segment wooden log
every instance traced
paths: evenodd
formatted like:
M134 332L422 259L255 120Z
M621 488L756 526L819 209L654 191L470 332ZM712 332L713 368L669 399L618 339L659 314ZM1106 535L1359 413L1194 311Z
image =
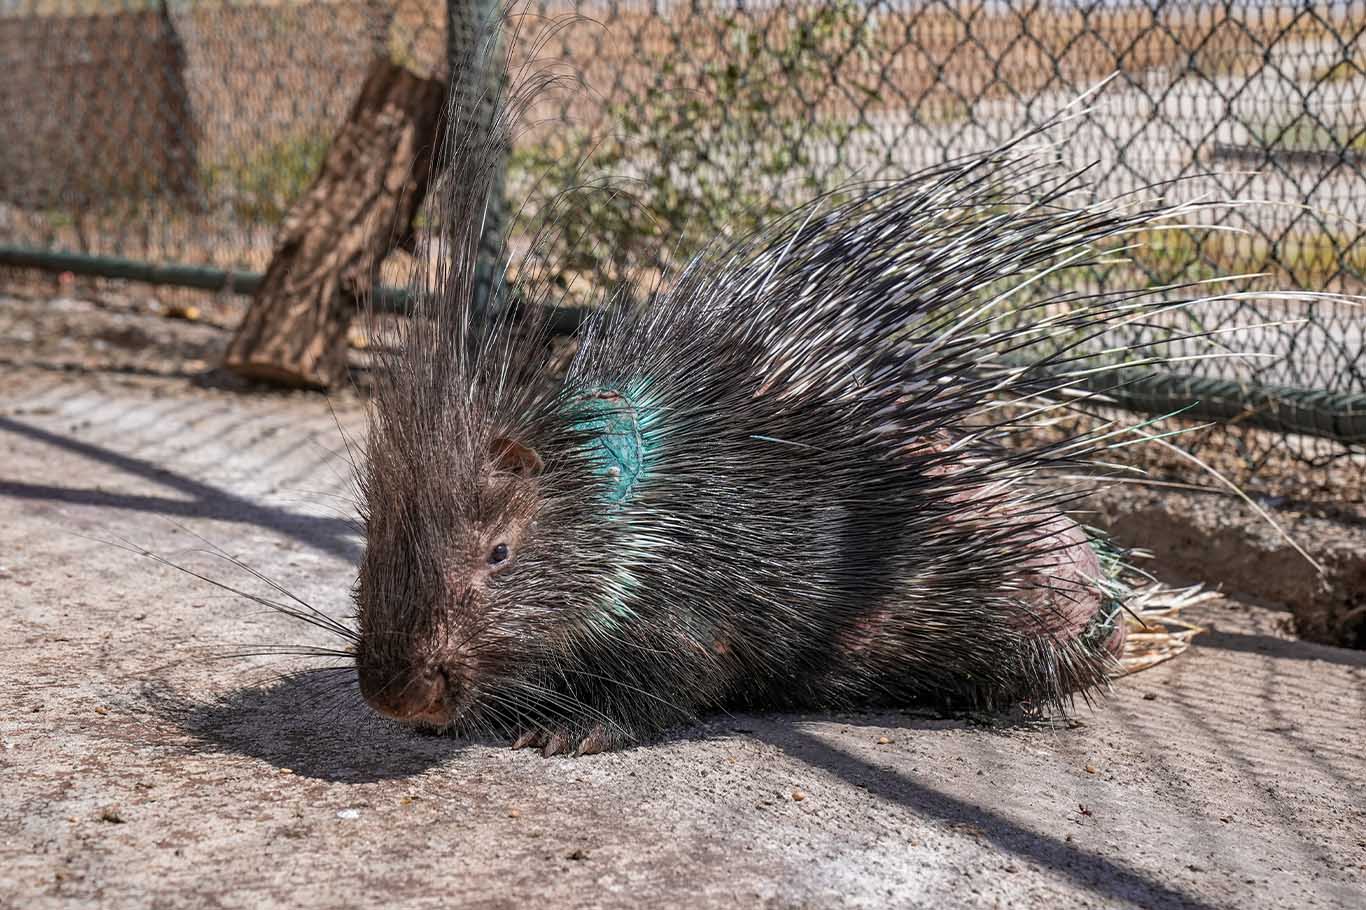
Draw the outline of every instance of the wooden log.
M344 380L347 374L347 337L358 297L374 286L382 260L409 231L431 178L433 149L441 128L446 92L445 81L424 79L385 59L374 60L357 99L328 150L314 184L293 206L280 226L272 259L248 312L227 349L224 367L242 376L295 386L326 388Z

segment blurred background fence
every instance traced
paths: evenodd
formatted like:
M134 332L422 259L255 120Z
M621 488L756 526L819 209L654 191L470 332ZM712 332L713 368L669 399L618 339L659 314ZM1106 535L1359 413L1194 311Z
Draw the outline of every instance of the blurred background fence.
M567 297L657 274L723 230L743 230L818 192L851 180L893 176L991 147L1048 118L1113 73L1050 153L1065 167L1088 166L1096 192L1107 197L1165 185L1169 197L1266 201L1202 213L1202 227L1151 234L1130 263L1068 279L1099 287L1259 273L1247 286L1361 294L1366 285L1366 3L963 0L623 0L563 0L528 5L517 26L513 56L521 63L559 66L577 77L539 100L508 161L508 195L532 215L567 188L609 181L627 192L582 192L558 211L561 231L546 260ZM275 231L294 198L307 188L374 55L383 55L423 75L443 74L447 16L444 0L165 0L0 0L0 262L36 262L56 254L233 271L241 285L266 268ZM1310 482L1366 451L1366 309L1341 301L1278 301L1254 296L1205 311L1203 328L1276 323L1244 334L1264 357L1248 361L1210 361L1137 387L1155 408L1178 407L1197 391L1221 420L1206 436L1231 456L1223 463L1246 482L1278 460ZM400 284L409 263L397 252L385 266L385 280ZM528 240L514 220L509 243L524 250Z

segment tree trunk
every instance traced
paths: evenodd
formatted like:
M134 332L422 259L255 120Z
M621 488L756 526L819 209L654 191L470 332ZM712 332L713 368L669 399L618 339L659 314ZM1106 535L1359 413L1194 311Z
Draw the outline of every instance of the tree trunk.
M382 58L373 61L359 96L325 156L319 176L306 194L294 204L280 227L273 257L249 310L227 350L223 365L239 375L297 386L328 387L346 378L347 333L359 298L374 285L380 264L396 243L410 231L412 220L426 193L446 95L444 81L424 79Z

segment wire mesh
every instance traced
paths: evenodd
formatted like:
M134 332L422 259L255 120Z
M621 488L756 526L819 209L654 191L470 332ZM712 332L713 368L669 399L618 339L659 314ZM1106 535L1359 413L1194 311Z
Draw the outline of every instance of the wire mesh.
M535 214L572 187L609 182L625 191L576 193L556 210L563 230L549 260L566 295L658 274L722 231L744 231L808 196L851 180L889 177L991 147L1044 121L1112 74L1052 152L1063 167L1087 167L1096 194L1114 196L1166 185L1169 196L1263 202L1205 212L1202 227L1151 234L1125 267L1088 275L1088 282L1161 283L1258 272L1248 287L1362 293L1366 263L1366 2L1224 2L984 0L655 0L651 2L541 1L516 20L514 59L521 65L561 67L573 77L538 100L508 162L508 193ZM442 71L447 17L442 0L214 2L210 0L0 0L0 124L0 244L261 271L277 225L311 178L373 55L380 53L428 75ZM1238 327L1263 358L1190 365L1192 375L1297 389L1341 402L1366 393L1366 309L1340 301L1278 301L1254 296L1204 311L1205 326ZM1232 452L1243 480L1279 459L1300 470L1360 471L1361 445L1246 428L1233 416L1206 440ZM509 242L524 249L528 238L514 224ZM1249 392L1248 412L1268 405Z

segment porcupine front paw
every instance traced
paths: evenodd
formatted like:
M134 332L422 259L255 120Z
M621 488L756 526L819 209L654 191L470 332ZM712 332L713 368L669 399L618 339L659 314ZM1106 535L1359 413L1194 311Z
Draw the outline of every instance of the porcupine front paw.
M591 728L585 736L560 730L538 728L523 732L513 741L512 749L532 748L541 750L543 756L548 758L559 754L580 756L600 753L612 749L616 744L604 726L600 724Z

